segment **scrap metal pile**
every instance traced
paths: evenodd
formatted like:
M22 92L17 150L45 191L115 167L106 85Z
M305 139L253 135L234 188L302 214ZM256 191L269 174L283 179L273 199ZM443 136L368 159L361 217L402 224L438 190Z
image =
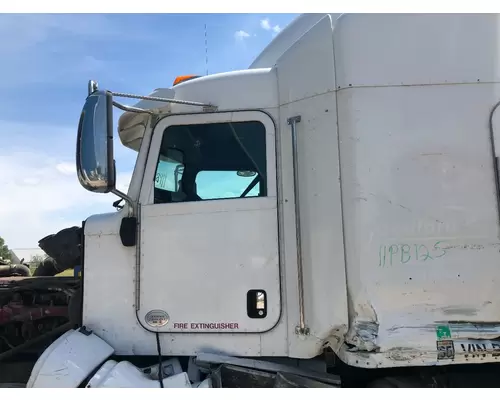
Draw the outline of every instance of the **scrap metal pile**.
M235 357L206 353L190 357L173 357L165 359L159 356L159 363L141 368L126 360L114 358L114 349L105 341L85 327L67 332L52 344L34 366L27 384L28 388L204 388L329 388L341 387L340 377L326 372L324 363L320 361L311 364L311 360L279 360L270 361ZM292 363L309 362L308 366L294 364Z
M13 264L0 260L0 362L11 358L18 354L35 351L40 344L68 330L80 321L80 308L81 300L80 281L72 277L55 277L56 274L80 264L81 228L74 227L63 230L55 234L45 237L39 241L39 246L49 257L38 264L33 274L27 264Z

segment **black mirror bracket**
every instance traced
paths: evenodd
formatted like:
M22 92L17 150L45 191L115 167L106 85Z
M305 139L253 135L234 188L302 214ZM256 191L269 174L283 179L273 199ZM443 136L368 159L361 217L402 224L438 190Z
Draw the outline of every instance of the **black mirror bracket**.
M137 214L137 207L135 202L126 194L122 192L115 188L116 189L111 190L111 194L112 193L124 200L129 206L129 216L134 218Z

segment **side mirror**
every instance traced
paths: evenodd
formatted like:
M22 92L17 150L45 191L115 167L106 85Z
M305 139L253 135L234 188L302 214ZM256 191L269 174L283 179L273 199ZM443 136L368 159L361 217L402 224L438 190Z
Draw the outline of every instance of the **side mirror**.
M80 184L86 189L93 192L104 193L108 193L115 189L116 174L113 156L113 106L112 93L105 91L100 91L96 90L90 94L87 98L81 114L78 129L76 155L76 159L77 173Z

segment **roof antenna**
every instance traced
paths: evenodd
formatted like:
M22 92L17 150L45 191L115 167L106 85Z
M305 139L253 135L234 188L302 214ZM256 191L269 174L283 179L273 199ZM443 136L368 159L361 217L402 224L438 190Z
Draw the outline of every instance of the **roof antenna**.
M206 22L204 26L205 28L205 44L206 66L206 75L208 75L208 49L207 32L207 26Z

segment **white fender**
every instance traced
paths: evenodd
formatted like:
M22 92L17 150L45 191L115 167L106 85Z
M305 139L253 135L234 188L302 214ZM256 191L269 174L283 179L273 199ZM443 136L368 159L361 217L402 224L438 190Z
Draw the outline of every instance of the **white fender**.
M76 388L102 363L114 353L114 349L93 333L83 327L77 330L71 330L62 335L48 347L37 361L31 373L27 388Z
M87 388L159 388L160 386L158 379L153 379L152 375L146 375L143 371L127 361L118 362L109 360L100 368L88 383ZM183 372L163 379L164 388L192 388L187 373Z

